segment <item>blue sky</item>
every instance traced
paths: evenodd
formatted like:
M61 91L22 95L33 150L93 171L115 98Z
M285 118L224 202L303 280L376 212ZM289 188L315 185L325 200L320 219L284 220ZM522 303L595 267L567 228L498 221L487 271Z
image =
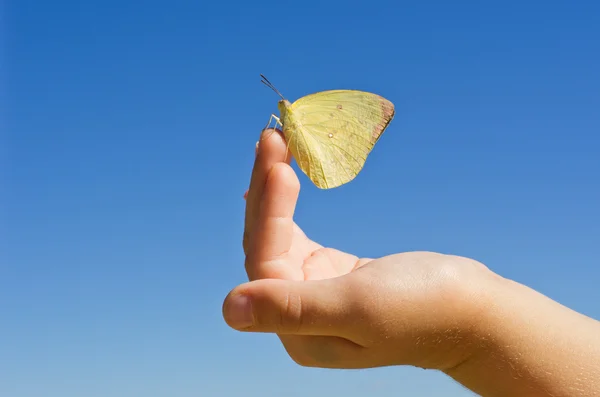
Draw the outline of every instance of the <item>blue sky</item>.
M468 392L439 374L405 367L358 371L332 371L296 367L273 335L240 334L229 329L221 319L221 302L229 290L245 280L241 243L244 203L257 137L279 98L258 81L262 72L291 100L324 89L349 88L377 92L395 102L397 115L372 153L362 173L351 183L330 191L317 190L301 173L302 192L296 219L309 235L326 245L372 257L418 249L455 253L481 260L498 273L524 283L585 314L600 319L600 266L597 249L600 244L600 3L592 1L503 1L337 2L97 1L5 1L2 14L4 117L0 139L0 220L0 395L8 397L311 396L469 396Z

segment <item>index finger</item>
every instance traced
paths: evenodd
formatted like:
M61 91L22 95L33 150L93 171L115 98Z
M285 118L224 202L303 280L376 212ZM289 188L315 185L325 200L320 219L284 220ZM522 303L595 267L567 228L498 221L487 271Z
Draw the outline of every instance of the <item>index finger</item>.
M262 131L256 152L256 156L251 178L250 185L246 199L246 207L244 231L243 242L244 251L247 255L250 237L253 232L258 217L260 204L263 194L268 174L273 165L279 162L285 162L289 164L291 157L287 150L287 145L280 131L273 129L266 129Z

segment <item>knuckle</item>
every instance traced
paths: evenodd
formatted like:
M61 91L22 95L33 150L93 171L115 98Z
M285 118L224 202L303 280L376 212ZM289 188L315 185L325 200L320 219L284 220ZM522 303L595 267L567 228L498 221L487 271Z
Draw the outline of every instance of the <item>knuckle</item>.
M452 257L446 256L440 263L437 270L437 275L441 281L455 283L461 280L463 271L462 267L457 259Z
M284 302L280 309L280 319L278 322L278 331L287 333L296 334L300 332L303 327L304 319L302 300L301 296L292 292L287 292Z
M297 334L303 326L304 317L303 312L302 299L298 294L287 291L270 280L262 280L263 283L270 284L272 288L269 293L261 293L254 296L253 301L253 306L255 314L255 325L260 329L282 335L290 335Z
M464 283L473 278L473 275L478 273L488 268L480 262L467 258L454 255L445 255L438 268L438 276L441 280L450 285L459 285Z

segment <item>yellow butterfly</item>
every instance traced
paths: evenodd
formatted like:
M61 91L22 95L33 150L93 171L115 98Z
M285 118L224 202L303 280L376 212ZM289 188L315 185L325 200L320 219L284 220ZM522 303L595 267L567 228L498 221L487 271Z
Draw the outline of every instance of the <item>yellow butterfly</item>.
M262 82L277 93L282 98L278 103L280 118L272 114L267 125L274 119L283 132L288 147L300 168L318 188L325 189L335 188L353 180L363 168L367 157L382 134L393 118L395 113L394 105L388 100L376 94L354 90L334 90L319 92L305 96L290 104L262 73Z

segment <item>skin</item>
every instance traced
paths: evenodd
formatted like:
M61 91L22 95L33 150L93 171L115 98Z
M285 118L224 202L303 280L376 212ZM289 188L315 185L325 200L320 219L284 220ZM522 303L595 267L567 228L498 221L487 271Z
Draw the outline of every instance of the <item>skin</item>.
M289 162L291 157L280 134L271 129L262 132L246 201L246 212L243 245L246 256L245 266L250 282L238 286L229 293L223 304L223 316L229 326L239 331L276 333L292 359L301 366L328 368L364 368L397 365L410 365L441 371L481 396L600 396L600 322L573 311L525 286L499 276L477 261L467 258L430 252L405 252L376 259L362 258L331 248L326 248L308 238L292 219L301 185Z

